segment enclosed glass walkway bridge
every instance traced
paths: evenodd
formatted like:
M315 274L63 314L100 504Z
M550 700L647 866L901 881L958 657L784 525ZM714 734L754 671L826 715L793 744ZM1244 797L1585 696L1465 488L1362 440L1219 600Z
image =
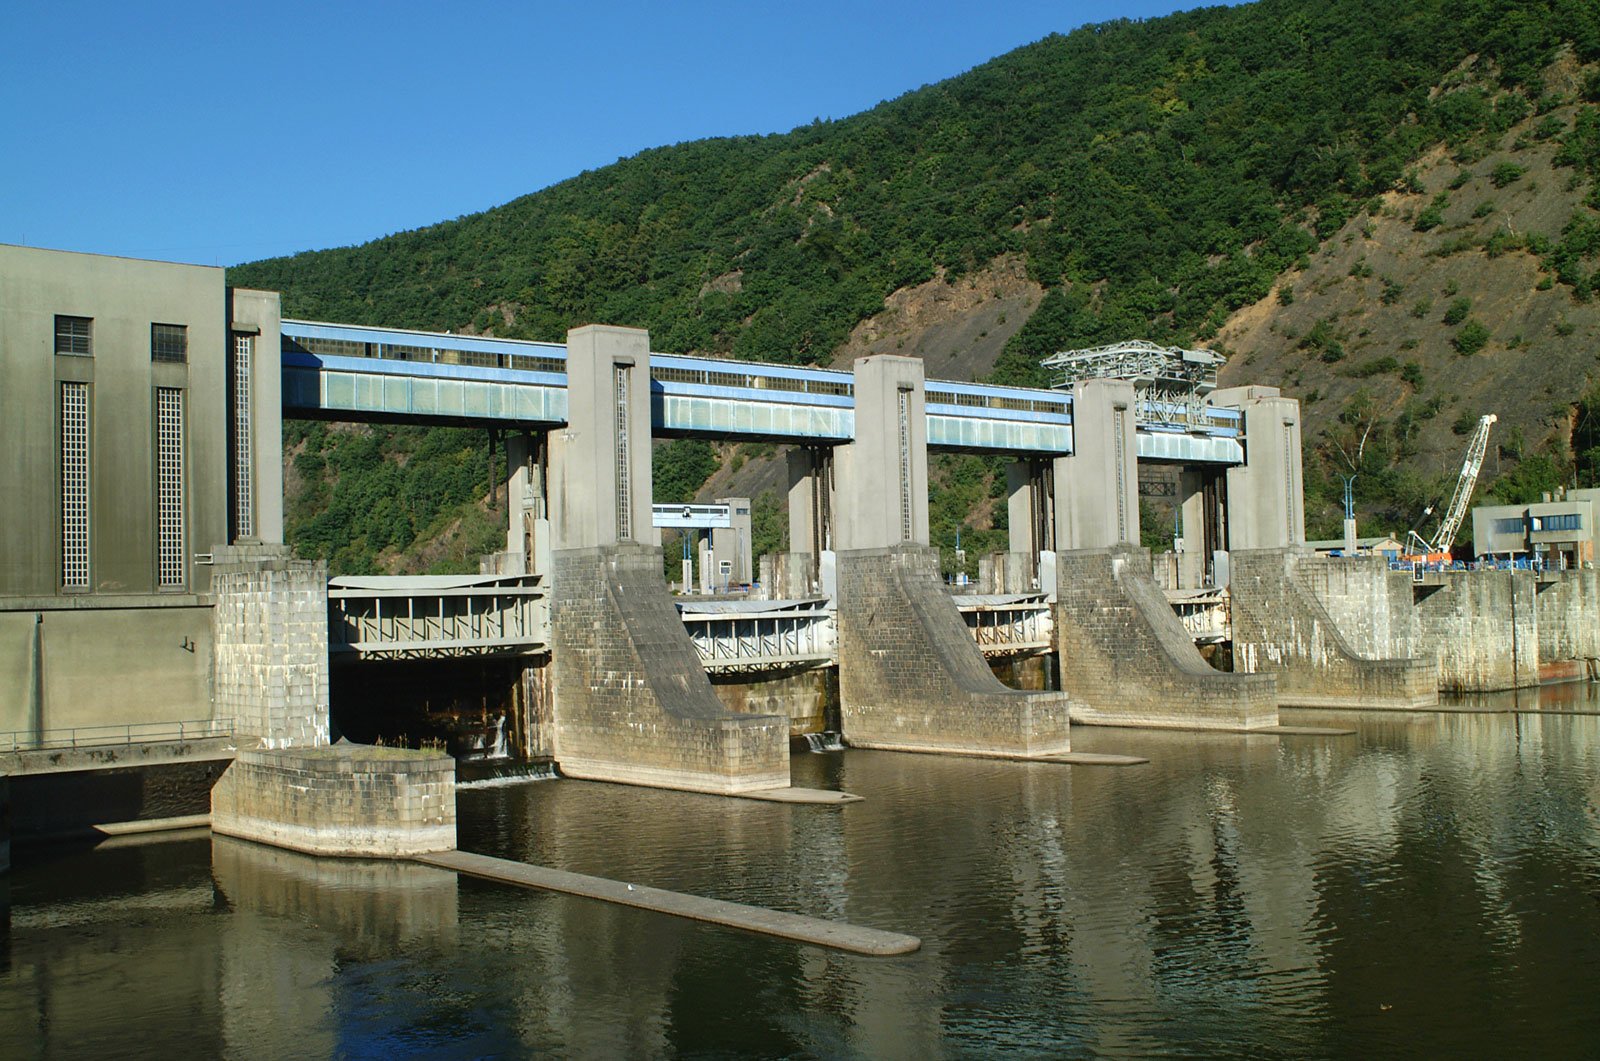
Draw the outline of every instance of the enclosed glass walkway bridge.
M567 423L565 346L561 344L287 320L282 322L283 404L288 415L332 419L518 426L553 428ZM659 437L743 438L789 444L832 445L854 438L853 374L846 371L652 353L650 358L653 434ZM928 446L932 450L1044 458L1073 452L1072 395L1056 391L929 379L925 384ZM1157 409L1145 410L1137 428L1140 459L1229 464L1243 463L1242 426L1237 410L1215 408L1199 423L1175 407L1169 424Z

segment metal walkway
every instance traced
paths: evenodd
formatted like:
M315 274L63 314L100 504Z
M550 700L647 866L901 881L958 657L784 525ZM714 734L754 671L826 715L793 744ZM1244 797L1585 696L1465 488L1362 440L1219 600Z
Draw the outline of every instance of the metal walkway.
M385 577L339 576L328 581L329 649L333 655L353 654L358 658L420 659L470 656L535 654L547 650L549 642L548 592L539 575L482 575L474 576L407 576Z
M397 421L519 425L552 428L566 423L565 346L557 344L287 320L282 322L283 403L290 415ZM671 355L651 354L652 433L661 437L745 438L795 444L839 444L854 438L853 374L846 371ZM1032 456L1064 455L1073 452L1071 396L1065 392L929 379L925 384L928 445L932 450ZM1152 406L1138 424L1139 458L1227 464L1243 463L1242 422L1236 409L1212 409L1200 422L1175 407L1164 420L1162 407Z

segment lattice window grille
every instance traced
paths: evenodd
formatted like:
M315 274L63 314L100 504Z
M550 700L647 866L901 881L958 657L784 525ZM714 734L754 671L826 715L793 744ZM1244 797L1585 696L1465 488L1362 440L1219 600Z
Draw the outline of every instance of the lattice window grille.
M1295 495L1293 477L1293 463L1294 451L1292 426L1287 424L1283 427L1283 456L1285 479L1285 515L1288 544L1294 544L1296 540L1295 515Z
M901 541L908 542L914 540L912 486L911 423L911 393L902 389L898 393L898 456Z
M630 395L630 366L614 365L614 372L616 485L616 528L619 541L632 540L632 512L630 466L630 426L629 417Z
M1115 505L1117 516L1117 539L1119 543L1129 541L1127 524L1128 508L1125 495L1126 485L1126 451L1124 435L1126 414L1125 409L1118 408L1113 411L1113 433L1115 488Z
M89 384L81 382L62 382L60 393L61 550L61 583L65 590L88 590L90 586L89 433Z
M175 388L157 388L157 539L158 583L159 587L182 587L185 583L184 557L185 537L183 491L183 391Z
M247 538L255 536L253 501L253 446L251 416L251 375L253 347L253 336L236 334L234 341L233 386L234 523L236 537Z

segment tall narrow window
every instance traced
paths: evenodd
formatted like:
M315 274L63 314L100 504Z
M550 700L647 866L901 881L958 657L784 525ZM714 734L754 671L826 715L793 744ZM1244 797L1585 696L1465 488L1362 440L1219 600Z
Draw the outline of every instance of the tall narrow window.
M913 541L914 536L912 488L911 426L910 421L911 393L904 389L897 391L898 403L898 459L901 542Z
M1119 543L1130 541L1127 524L1128 508L1125 498L1126 480L1126 452L1124 434L1127 413L1125 407L1115 407L1113 413L1113 453L1115 484L1115 501L1117 517L1117 539Z
M232 376L233 430L233 523L235 538L249 538L255 535L253 504L253 441L251 433L251 369L254 337L240 334L234 336Z
M92 356L92 318L55 315L55 353L82 356Z
M616 528L619 541L632 541L632 505L631 501L629 419L630 391L630 366L614 365L615 417L616 491Z
M157 362L184 363L187 359L187 327L183 325L164 324L156 323L151 325L151 360Z
M157 388L156 395L157 558L158 586L166 589L185 586L184 543L185 536L183 484L183 390L174 388Z
M60 394L61 585L64 590L84 591L90 588L89 457L89 384L81 382L61 382Z
M1297 539L1295 523L1295 495L1293 475L1293 460L1294 456L1293 437L1293 427L1291 423L1286 422L1283 431L1283 453L1285 477L1286 526L1288 542L1293 545Z

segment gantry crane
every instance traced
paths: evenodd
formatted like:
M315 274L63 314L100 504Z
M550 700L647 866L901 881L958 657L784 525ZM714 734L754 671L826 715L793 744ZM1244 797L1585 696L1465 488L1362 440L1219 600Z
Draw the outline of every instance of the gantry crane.
M1497 420L1496 414L1487 414L1481 417L1469 443L1467 453L1454 491L1444 517L1431 541L1424 540L1415 530L1409 532L1410 543L1416 547L1418 555L1405 558L1430 562L1448 562L1451 558L1451 550L1470 501L1485 457L1490 429Z

